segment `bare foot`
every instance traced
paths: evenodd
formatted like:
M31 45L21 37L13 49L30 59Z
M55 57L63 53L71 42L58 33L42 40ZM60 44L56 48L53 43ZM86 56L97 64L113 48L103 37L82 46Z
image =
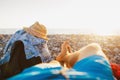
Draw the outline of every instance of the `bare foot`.
M61 51L57 57L56 58L57 62L58 60L63 67L64 65L64 57L70 53L71 51L72 53L71 48L69 44L69 41L67 40L66 42L65 40L61 46Z

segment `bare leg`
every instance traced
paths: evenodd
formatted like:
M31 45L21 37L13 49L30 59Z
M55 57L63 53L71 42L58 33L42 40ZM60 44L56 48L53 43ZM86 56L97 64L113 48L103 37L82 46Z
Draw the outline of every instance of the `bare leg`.
M86 57L93 55L99 55L105 57L107 61L107 58L105 54L103 52L99 44L95 43L92 43L88 45L73 53L77 53L75 54L80 53L79 56L78 60L76 61L78 61Z
M19 61L22 60L23 60L24 63L25 57L25 53L23 51L24 48L21 41L17 41L13 44L10 55L10 59L9 62L6 63L2 65L1 69L2 73L5 78L12 76L22 71L22 64L21 66ZM20 56L20 54L21 54L21 55Z
M68 53L67 48L69 45L69 43L68 42L64 42L62 45L61 53L56 57L56 61L57 60L61 63L65 63L68 68L72 68L75 63L80 60L89 56L94 55L99 55L105 57L106 59L107 61L107 59L101 48L99 44L95 43L90 44L84 47L79 50L72 53Z
M27 60L26 57L24 49L24 45L22 41L19 40L15 42L12 47L10 55L10 58L9 62L5 63L6 64L1 65L1 72L3 77L4 75L4 78L7 78L19 73L26 68L32 66L36 64L41 63L41 61L40 57L34 57L30 59Z

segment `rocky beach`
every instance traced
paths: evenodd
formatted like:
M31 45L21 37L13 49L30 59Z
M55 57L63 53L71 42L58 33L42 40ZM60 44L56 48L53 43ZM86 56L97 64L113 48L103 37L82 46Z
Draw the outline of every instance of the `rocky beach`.
M60 51L60 47L63 41L68 40L70 41L70 44L72 48L72 51L78 50L82 47L88 44L92 43L96 43L100 44L100 45L102 48L104 52L107 56L109 58L110 62L112 62L120 64L120 36L115 35L113 36L105 36L95 35L89 34L91 35L85 34L52 34L48 35L49 39L48 44L49 49L54 59L57 56ZM0 57L4 56L3 55L3 50L8 40L9 40L12 35L13 34L0 34Z

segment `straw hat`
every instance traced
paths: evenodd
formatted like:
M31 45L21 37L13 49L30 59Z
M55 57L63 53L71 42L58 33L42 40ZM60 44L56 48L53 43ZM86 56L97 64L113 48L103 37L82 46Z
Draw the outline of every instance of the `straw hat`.
M39 22L35 22L33 25L28 28L25 27L24 30L28 33L39 38L44 38L42 39L48 40L47 35L47 31L46 27L42 24L39 24Z

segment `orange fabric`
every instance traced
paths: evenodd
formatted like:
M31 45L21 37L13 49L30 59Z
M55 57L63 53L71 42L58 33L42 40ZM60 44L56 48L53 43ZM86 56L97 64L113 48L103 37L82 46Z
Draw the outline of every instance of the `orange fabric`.
M120 80L120 64L112 63L111 62L111 66L114 76L119 80Z

